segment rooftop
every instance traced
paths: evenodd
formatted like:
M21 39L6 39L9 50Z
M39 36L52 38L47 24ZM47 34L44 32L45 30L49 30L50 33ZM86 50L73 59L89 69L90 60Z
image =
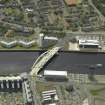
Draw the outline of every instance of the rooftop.
M66 0L64 1L68 4L66 5L76 5L77 4L77 0Z

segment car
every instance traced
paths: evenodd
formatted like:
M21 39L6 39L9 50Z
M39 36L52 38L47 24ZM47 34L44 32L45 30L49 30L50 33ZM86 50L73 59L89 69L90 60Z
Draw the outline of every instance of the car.
M96 64L96 65L98 68L103 67L103 64Z

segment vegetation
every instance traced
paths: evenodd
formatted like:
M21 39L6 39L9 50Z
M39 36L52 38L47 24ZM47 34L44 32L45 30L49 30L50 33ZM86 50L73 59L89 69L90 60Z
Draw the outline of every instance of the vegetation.
M90 90L91 94L95 96L99 95L100 92L104 90L105 90L105 86L104 88L102 88L94 90Z
M101 12L105 17L105 0L93 0L93 2L97 8L101 11Z

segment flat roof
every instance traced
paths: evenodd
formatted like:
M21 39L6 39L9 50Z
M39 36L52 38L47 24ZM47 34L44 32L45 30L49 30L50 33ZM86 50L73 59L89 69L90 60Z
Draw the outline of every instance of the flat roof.
M93 43L79 43L79 45L94 45L99 46L99 44Z
M79 43L99 43L99 41L97 40L79 40Z
M0 77L0 81L7 80L5 81L12 80L21 80L21 77L19 76L14 77L16 76L9 77L11 76L6 76L8 77Z
M58 40L58 38L56 37L51 37L45 36L44 39L54 40Z
M53 75L57 76L55 75L60 76L67 76L67 71L61 71L49 70L44 70L44 75Z
M56 105L56 103L52 103L50 104L46 104L49 105Z
M79 45L99 45L99 41L97 40L79 40Z

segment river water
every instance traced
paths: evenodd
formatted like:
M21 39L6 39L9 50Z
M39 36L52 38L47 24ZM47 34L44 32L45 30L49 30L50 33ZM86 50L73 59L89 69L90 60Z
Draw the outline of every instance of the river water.
M55 56L47 63L43 69L52 70L67 70L68 72L77 73L92 73L90 72L97 74L105 74L105 54L103 53L87 53L71 52L59 52L59 54ZM42 52L40 51L35 51L21 52L17 51L11 52L7 52L3 51L5 52L0 52L0 75L11 74L15 74L25 72L29 72L31 69L31 67L37 58ZM102 64L102 67L96 67L97 64Z

